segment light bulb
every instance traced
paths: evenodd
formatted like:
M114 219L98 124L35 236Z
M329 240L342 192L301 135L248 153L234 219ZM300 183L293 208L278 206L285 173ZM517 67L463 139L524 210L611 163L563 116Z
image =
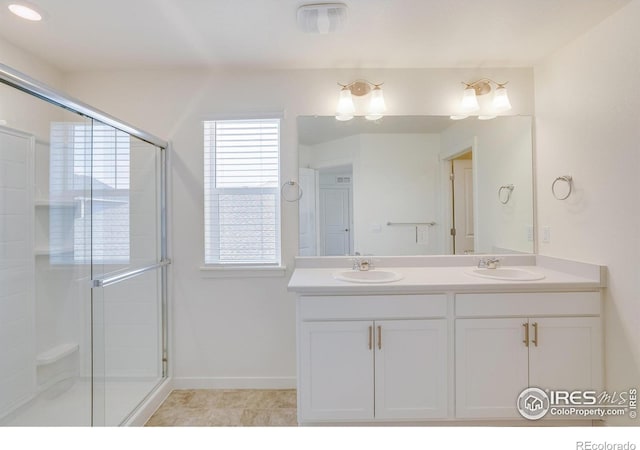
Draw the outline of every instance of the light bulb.
M476 95L475 89L469 85L468 87L464 89L463 96L460 108L461 112L465 113L469 113L474 112L479 110L479 104Z
M343 121L349 120L353 118L355 111L355 107L351 93L350 89L346 86L341 89L338 102L336 109L336 119Z
M9 4L8 9L14 14L24 19L31 21L38 21L42 20L42 15L34 9L28 6L21 4Z
M494 93L492 105L495 112L503 112L511 110L512 108L508 97L507 90L504 86L498 85Z
M375 88L371 92L371 98L368 113L364 116L368 120L376 120L382 118L386 108L382 90L379 86L375 86Z

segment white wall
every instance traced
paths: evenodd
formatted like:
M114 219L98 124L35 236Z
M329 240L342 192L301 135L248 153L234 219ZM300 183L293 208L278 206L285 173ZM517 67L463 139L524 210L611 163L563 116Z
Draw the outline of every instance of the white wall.
M610 391L620 391L639 386L640 373L640 186L638 174L640 170L640 90L636 88L640 75L640 27L640 0L634 0L587 33L560 50L535 67L538 188L538 225L551 228L551 243L540 243L539 252L545 255L564 257L607 265L609 270L609 284L605 300L606 387ZM567 201L558 201L552 197L550 189L552 181L560 175L573 175L575 192ZM638 424L626 417L610 421L619 424Z
M306 167L316 169L353 165L359 157L361 142L359 134L337 139L310 146L299 145L299 161L300 167Z
M443 254L444 244L436 228L427 227L427 244L416 243L416 228L412 226L387 226L386 222L436 222L437 226L442 226L440 168L439 156L440 148L440 138L438 134L360 134L330 141L302 149L299 155L301 165L304 159L308 160L308 167L317 168L349 164L353 166L353 207L354 251L366 255L408 255Z
M533 241L528 240L527 229L533 226L533 208L532 139L532 124L531 117L516 117L501 117L490 121L466 120L455 123L442 132L442 157L446 158L474 144L474 187L476 191L476 233L474 245L477 253L493 253L497 248L513 252L533 253ZM508 204L500 204L497 192L502 185L514 184L514 189Z
M67 91L84 101L173 142L172 176L173 302L172 357L173 375L189 385L226 386L294 385L295 372L295 297L285 289L298 247L298 213L296 203L282 202L282 225L283 262L288 266L288 277L254 278L217 278L199 270L203 262L203 141L202 120L228 115L285 110L281 140L282 149L281 176L283 180L298 178L296 119L298 115L333 115L338 93L336 82L346 82L359 78L385 82L385 97L390 115L449 115L461 98L461 81L487 76L495 79L510 80L509 90L515 114L533 114L532 72L528 69L472 69L466 70L428 69L423 70L318 70L209 72L197 70L73 73L66 78Z
M0 102L0 120L5 120L7 126L17 129L34 133L40 138L48 138L48 124L51 119L51 112L53 108L45 106L44 102L38 100L24 101L29 95L4 85L0 85L0 92L2 96L2 102ZM22 72L42 82L54 87L60 87L63 82L63 74L55 68L43 62L0 38L0 63Z
M439 155L440 149L440 136L436 134L362 134L358 162L354 166L354 206L355 250L362 254L391 255L444 254L444 244L437 233L437 227L443 227L443 221L439 214L441 194ZM386 226L387 222L436 222L436 227L427 227L427 244L417 244L416 239L416 226Z

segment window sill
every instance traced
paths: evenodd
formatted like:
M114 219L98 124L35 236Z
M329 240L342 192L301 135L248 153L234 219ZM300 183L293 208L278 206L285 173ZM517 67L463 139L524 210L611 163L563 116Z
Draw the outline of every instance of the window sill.
M286 274L286 266L225 266L205 265L200 267L201 275L204 278L254 278L277 277L284 277Z

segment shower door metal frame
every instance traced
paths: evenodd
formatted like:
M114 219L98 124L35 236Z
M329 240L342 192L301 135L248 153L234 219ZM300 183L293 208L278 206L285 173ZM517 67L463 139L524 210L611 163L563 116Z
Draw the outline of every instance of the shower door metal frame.
M171 262L169 258L167 242L168 238L167 229L167 197L166 193L168 176L167 161L168 142L154 135L127 123L32 78L27 75L8 66L0 63L0 82L9 86L75 113L103 123L148 143L160 149L160 261L152 265L123 272L107 277L91 280L91 289L106 287L135 277L151 270L160 270L161 276L161 345L162 383L168 376L168 267ZM135 412L135 409L124 419L125 423ZM93 426L93 392L92 401L91 423ZM145 401L153 392L153 389L141 402Z

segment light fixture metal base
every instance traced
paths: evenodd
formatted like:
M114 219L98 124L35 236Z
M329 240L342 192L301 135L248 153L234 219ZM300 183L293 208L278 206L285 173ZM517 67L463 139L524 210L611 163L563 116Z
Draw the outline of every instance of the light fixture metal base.
M363 96L368 94L371 90L371 86L368 82L359 80L358 80L351 84L349 88L352 94L352 95L359 96Z
M499 83L487 78L483 78L476 81L469 83L463 82L467 88L474 88L476 95L484 95L489 93L492 89L491 83L496 84L496 87L503 87L509 82Z
M467 85L467 86L472 88L474 89L477 96L482 95L488 94L491 90L491 86L490 83L484 80L480 80Z
M373 88L378 87L382 85L382 83L376 84L370 82L366 80L357 80L346 85L339 83L338 84L344 88L348 88L352 95L360 97L369 94Z

